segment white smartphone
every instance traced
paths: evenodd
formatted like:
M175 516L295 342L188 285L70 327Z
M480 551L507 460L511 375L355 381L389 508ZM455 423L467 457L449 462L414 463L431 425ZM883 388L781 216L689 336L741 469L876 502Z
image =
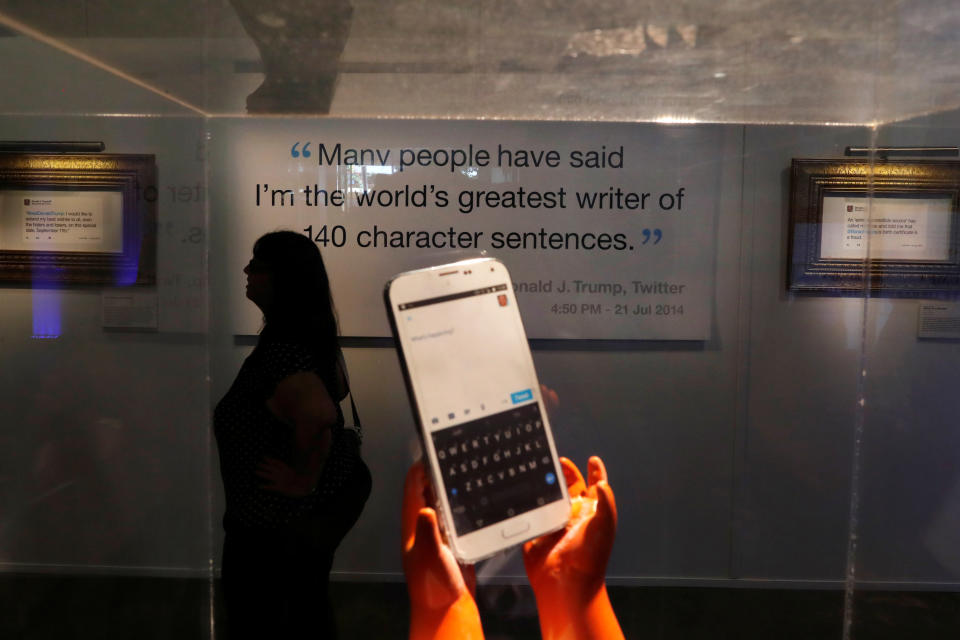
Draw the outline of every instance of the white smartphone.
M563 527L570 517L570 502L509 274L501 261L482 258L403 273L388 281L384 295L424 451L424 460L431 478L444 535L455 556L464 563L476 562L501 550Z

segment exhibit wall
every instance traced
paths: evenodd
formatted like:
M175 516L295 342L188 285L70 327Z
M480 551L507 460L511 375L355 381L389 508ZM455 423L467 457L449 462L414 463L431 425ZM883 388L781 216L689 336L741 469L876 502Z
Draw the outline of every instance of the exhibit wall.
M132 86L129 80L32 39L1 37L0 47L8 57L25 63L7 66L0 138L6 141L102 141L109 154L152 154L156 169L156 183L134 185L136 205L155 205L158 218L142 232L156 245L156 283L149 287L3 282L0 308L0 379L3 387L0 438L0 565L5 573L195 576L204 574L211 554L211 454L208 335L205 122L194 112L158 94Z
M532 317L534 358L540 378L561 397L553 421L560 452L583 464L594 453L606 460L620 510L619 530L607 575L613 584L842 585L853 561L858 581L920 588L958 583L955 394L951 392L960 348L953 340L920 340L917 335L918 300L881 297L799 297L786 292L790 161L799 157L842 157L846 145L931 143L955 139L957 114L876 129L861 127L551 123L371 122L329 119L222 120L196 117L6 116L0 122L4 139L101 139L111 153L154 153L158 170L156 192L158 257L156 286L142 290L158 309L154 329L104 327L105 289L4 287L0 341L3 376L2 517L0 552L4 570L205 575L219 558L222 499L209 414L255 341L257 318L236 308L251 239L278 226L298 227L311 212L285 213L254 206L251 177L255 172L279 181L303 167L290 157L290 132L309 131L312 137L384 139L383 147L436 146L446 141L522 140L531 147L569 151L570 142L617 141L632 164L626 181L639 191L645 179L687 187L692 208L676 232L697 237L696 243L630 273L630 259L485 249L511 266L518 281L544 280L544 260L581 259L591 282L632 281L663 268L664 278L679 277L707 250L709 260L691 278L700 278L704 333L680 339L659 333L603 339L603 328L589 323L552 329L548 318ZM388 274L452 254L405 248L379 251L326 248L343 325L348 366L365 433L364 454L374 475L374 490L362 519L336 555L335 577L358 580L401 580L397 532L402 478L419 447L395 352L385 336L384 310L378 294ZM619 223L573 210L550 212L549 225L578 232L617 230ZM482 579L511 581L523 575L515 552L481 568ZM558 170L571 189L618 183L620 170L606 168L584 181ZM468 223L489 231L518 220L518 211L500 211ZM368 211L361 224L391 224L406 211ZM415 213L428 226L431 214L464 225L467 214L436 209ZM547 184L549 179L529 170L518 181ZM538 303L532 295L520 299L521 311ZM683 140L679 155L667 148L670 140ZM257 131L280 132L251 142ZM859 540L851 556L850 532Z
M618 508L615 540L605 572L607 594L626 638L955 638L960 627L960 393L960 77L956 72L960 26L955 0L840 2L829 0L662 0L591 3L338 0L322 3L221 0L0 2L0 335L0 638L224 638L230 631L223 552L225 499L212 415L258 341L264 318L247 296L246 267L256 238L279 228L306 234L320 248L328 272L373 487L366 509L334 554L330 599L342 636L406 637L412 611L399 544L404 477L422 449L384 303L384 285L399 272L479 256L498 258L509 270L539 380L557 394L549 418L558 451L584 469L591 455L603 458ZM487 639L540 637L537 602L518 546L477 563L477 602Z
M0 407L0 566L3 570L205 576L219 561L223 502L210 414L256 340L259 314L244 298L242 270L255 237L274 228L344 228L344 243L324 239L354 395L360 409L374 490L363 517L336 555L335 576L358 580L401 580L396 530L402 477L420 449L380 295L385 280L398 271L483 252L503 260L527 290L517 291L539 376L561 398L552 420L560 452L583 464L592 453L605 459L620 508L618 537L607 573L613 584L842 585L854 573L858 582L925 588L960 583L955 373L960 356L957 340L918 338L918 299L866 295L826 296L797 296L786 290L790 243L790 162L795 158L843 158L846 146L953 144L960 127L958 111L876 126L374 119L322 117L217 117L35 40L4 38L0 46L29 63L9 67L5 92L0 137L5 140L98 140L109 153L154 155L158 182L140 186L138 196L156 206L157 283L143 288L4 285L0 293ZM373 247L374 230L448 229L483 235L480 242L422 246L408 236ZM458 195L508 189L568 196L565 206L547 196L527 207L460 199ZM523 571L515 551L483 567L480 576L491 581L519 579ZM345 194L347 204L319 206L300 199L308 185ZM671 312L642 322L617 317L617 306L632 309L651 302ZM119 291L146 322L108 321ZM685 286L683 294L644 297L634 282ZM437 150L470 149L460 166L443 165ZM394 199L363 206L355 197L376 187ZM561 283L603 286L576 296L559 294ZM510 246L506 234L529 232L540 245ZM180 53L188 58L211 56L212 41ZM606 193L612 199L593 208L577 197ZM203 78L198 75L189 95L203 95ZM555 247L535 232L564 236ZM370 150L370 157L348 158L348 149Z
M157 203L160 217L155 233L158 253L158 273L155 287L7 285L3 291L2 315L3 407L3 491L2 560L7 570L30 567L35 570L194 574L206 565L209 554L210 447L208 375L204 165L196 150L203 139L203 121L194 118L150 119L106 119L47 116L3 119L4 139L102 139L113 153L148 153L156 156L158 184L141 185L139 197Z
M957 466L950 456L960 443L954 426L960 405L954 392L960 342L940 337L917 339L919 320L915 306L906 300L870 299L865 313L863 398L861 474L857 489L859 494L860 544L857 565L859 578L931 583L956 583L960 566L956 543L960 521ZM933 139L954 140L960 130L957 112L950 111L877 128L877 146L931 145Z

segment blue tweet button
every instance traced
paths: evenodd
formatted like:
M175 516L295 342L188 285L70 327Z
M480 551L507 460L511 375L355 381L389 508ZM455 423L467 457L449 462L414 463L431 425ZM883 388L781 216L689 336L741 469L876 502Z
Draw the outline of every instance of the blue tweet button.
M515 392L511 394L511 399L513 404L518 404L524 402L529 401L533 399L532 390L527 388L526 390Z

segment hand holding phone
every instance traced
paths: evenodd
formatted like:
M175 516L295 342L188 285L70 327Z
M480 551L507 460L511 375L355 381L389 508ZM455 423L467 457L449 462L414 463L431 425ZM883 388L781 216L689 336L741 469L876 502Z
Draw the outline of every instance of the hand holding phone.
M405 481L402 511L402 539L403 565L411 602L411 623L409 636L411 640L482 639L483 635L478 611L474 598L476 579L472 566L461 566L443 541L439 529L435 511L427 505L432 502L430 485L423 465L417 461L409 470Z
M524 545L524 561L535 596L544 640L603 638L611 640L624 638L605 589L604 574L615 532L616 507L602 461L594 456L589 463L588 484L570 459L561 458L565 479L573 496L573 512L564 530L543 536ZM450 549L442 540L434 510L427 506L431 501L429 481L422 464L417 461L408 472L404 489L403 512L403 561L411 602L410 639L415 640L478 640L483 638L482 628L473 593L475 580L472 568L457 564Z
M617 512L613 492L608 482L605 466L599 456L589 458L587 483L573 461L566 458L560 459L572 504L570 520L564 529L527 542L524 546L524 564L537 601L542 637L546 640L558 638L624 638L608 597L605 586L605 572L616 532Z
M503 264L493 259L478 259L400 274L386 285L385 299L424 453L424 463L436 494L436 508L446 541L459 561L470 563L564 526L569 518L570 505L542 396L508 272Z

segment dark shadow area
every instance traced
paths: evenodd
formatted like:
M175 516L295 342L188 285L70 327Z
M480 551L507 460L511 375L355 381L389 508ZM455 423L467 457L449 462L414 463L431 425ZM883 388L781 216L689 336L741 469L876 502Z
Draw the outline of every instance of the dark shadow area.
M168 639L197 640L209 637L209 583L204 579L141 577L16 574L0 575L0 638L27 640L103 638L107 639L136 638L140 640Z
M889 640L907 638L918 638L926 640L955 639L960 636L960 593L923 592L861 591L854 598L852 637L873 640Z
M76 638L205 640L210 637L209 581L198 578L170 578L4 574L0 578L0 637L33 640ZM655 640L745 640L838 639L842 637L843 593L838 590L805 590L611 586L609 595L627 638ZM891 592L869 591L856 594L852 635L855 640L903 639L924 640L955 639L960 628L960 594L940 592ZM398 582L332 582L331 599L344 638L405 639L409 622L409 608L405 584ZM478 600L487 640L524 640L540 638L532 593L527 585L481 585ZM217 582L214 591L217 637L225 639L220 590Z

